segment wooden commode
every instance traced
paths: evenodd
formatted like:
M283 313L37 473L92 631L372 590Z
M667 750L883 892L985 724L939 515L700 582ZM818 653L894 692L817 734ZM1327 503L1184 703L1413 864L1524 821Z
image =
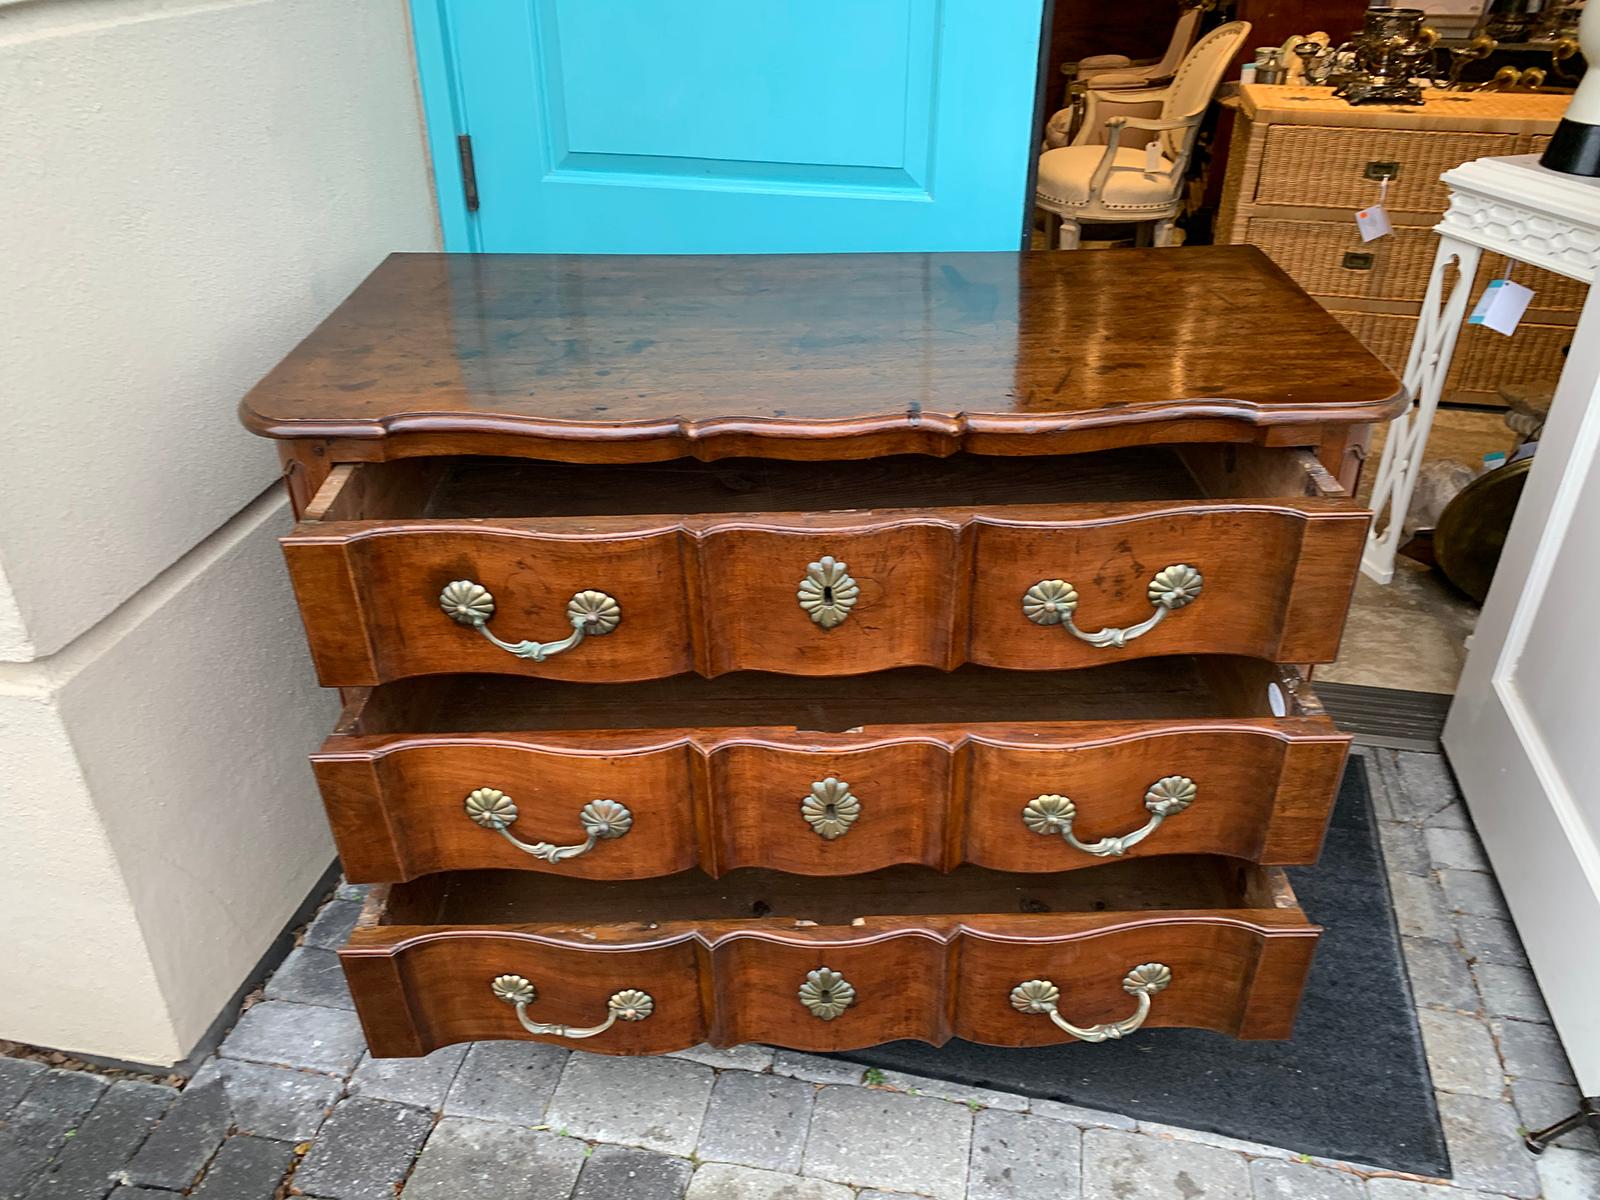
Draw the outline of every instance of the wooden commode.
M342 957L373 1053L410 1056L461 1040L531 1036L624 1055L748 1041L827 1051L901 1038L1017 1045L1123 1037L1146 1025L1203 1027L1241 1038L1288 1037L1317 936L1278 867L1315 862L1349 743L1320 709L1303 668L1334 659L1369 520L1350 498L1368 427L1405 403L1394 376L1256 249L1224 247L1129 252L676 258L394 255L245 399L245 424L279 441L300 522L283 544L321 682L344 693L343 716L312 761L348 878L378 885Z

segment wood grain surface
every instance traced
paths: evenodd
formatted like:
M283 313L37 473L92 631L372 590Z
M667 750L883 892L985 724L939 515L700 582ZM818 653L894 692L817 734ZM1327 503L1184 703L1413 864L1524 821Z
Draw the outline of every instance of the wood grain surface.
M1396 378L1260 252L1247 246L1096 252L691 257L393 255L244 399L241 418L257 434L317 441L330 462L469 452L617 462L739 455L822 460L972 450L1004 454L1046 454L1157 441L1259 440L1275 429L1300 446L1320 444L1325 426L1386 419L1405 402Z
M809 1050L838 1050L904 1037L940 1044L952 1035L996 1045L1043 1045L1072 1040L1044 1017L1016 1011L1009 991L1024 980L1047 977L1061 989L1063 1016L1079 1025L1122 1019L1135 1010L1121 980L1135 965L1156 960L1172 969L1172 986L1154 996L1148 1027L1196 1026L1243 1038L1288 1037L1319 929L1306 920L1281 873L1207 857L1119 863L1100 872L1021 878L969 867L948 876L904 868L818 885L813 881L755 870L714 882L695 872L639 884L600 883L496 872L441 876L376 890L341 957L374 1055L413 1055L462 1040L530 1037L488 985L500 973L521 974L539 990L529 1019L583 1026L602 1020L610 994L626 988L645 989L656 1003L652 1015L578 1044L588 1051L618 1054L660 1053L705 1041L719 1046L751 1041ZM842 973L856 989L856 1003L831 1022L812 1016L796 995L808 971L825 966Z

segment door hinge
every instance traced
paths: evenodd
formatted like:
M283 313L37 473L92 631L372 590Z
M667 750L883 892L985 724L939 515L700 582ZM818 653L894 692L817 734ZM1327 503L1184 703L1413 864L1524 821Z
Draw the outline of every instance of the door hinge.
M471 136L463 133L457 139L461 174L466 208L470 212L478 211L480 204Z

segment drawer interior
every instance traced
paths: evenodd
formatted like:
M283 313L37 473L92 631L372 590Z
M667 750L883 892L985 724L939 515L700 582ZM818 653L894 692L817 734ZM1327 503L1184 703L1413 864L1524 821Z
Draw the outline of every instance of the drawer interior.
M1309 685L1292 669L1255 660L1216 656L1176 656L1129 661L1065 672L1034 672L967 666L948 672L927 668L903 668L830 681L742 671L708 679L690 674L637 683L606 685L493 675L415 677L353 692L336 732L343 734L453 734L535 731L750 727L771 727L820 732L854 731L882 725L890 712L896 725L1133 720L1168 720L1320 715L1322 711Z
M1297 909L1294 896L1282 873L1212 856L1176 856L1111 863L1093 870L1039 876L1007 873L967 866L942 874L925 867L899 867L826 881L760 869L739 869L714 880L696 870L650 880L620 881L581 880L545 873L488 870L444 873L389 887L383 904L370 906L363 923L374 925L660 924L668 922L761 921L765 924L811 923L836 926L874 918L1217 909Z
M1000 457L962 453L946 457L904 455L857 461L805 462L736 458L705 462L689 459L626 465L561 463L509 458L413 459L337 466L304 513L307 521L436 520L542 517L575 518L901 508L930 508L1286 497L1344 498L1344 489L1304 450L1224 444L1140 447L1066 456Z

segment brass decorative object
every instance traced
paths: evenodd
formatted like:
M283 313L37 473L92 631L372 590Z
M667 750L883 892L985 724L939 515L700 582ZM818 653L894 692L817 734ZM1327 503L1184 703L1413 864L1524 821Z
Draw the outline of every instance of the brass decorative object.
M856 990L841 974L827 967L820 967L808 973L798 992L799 1001L817 1018L827 1021L834 1020L856 1002Z
M824 556L817 561L810 563L797 591L797 601L813 622L825 630L834 628L843 622L859 599L860 589L858 584L847 572L847 564L836 560L831 556Z
M1420 75L1432 79L1434 52L1438 33L1425 25L1425 14L1421 9L1373 8L1366 11L1362 33L1339 49L1350 53L1351 68L1339 81L1334 94L1354 105L1374 103L1422 105L1421 87L1414 79Z
M1201 593L1204 581L1200 572L1190 565L1180 563L1166 566L1154 576L1147 587L1147 597L1156 610L1149 618L1133 626L1122 628L1105 628L1095 632L1087 632L1076 626L1073 618L1080 599L1073 585L1059 579L1040 581L1027 590L1022 601L1023 614L1031 621L1042 626L1062 625L1074 636L1094 646L1118 648L1156 627L1168 613L1189 606Z
M537 991L530 981L520 975L504 974L491 981L491 989L496 998L514 1006L520 1023L530 1033L576 1039L586 1039L605 1032L618 1020L633 1022L645 1020L653 1013L654 1000L648 993L635 989L626 989L613 994L607 1002L608 1015L605 1021L592 1027L575 1027L559 1024L534 1022L527 1017L526 1008L537 999Z
M1083 1027L1076 1026L1061 1017L1058 1008L1060 993L1055 984L1048 980L1037 979L1020 983L1010 992L1010 1002L1015 1009L1026 1014L1047 1014L1055 1025L1079 1040L1095 1043L1119 1039L1139 1029L1150 1014L1152 995L1166 989L1172 981L1172 971L1162 963L1145 963L1132 968L1122 981L1123 990L1138 999L1134 1014L1119 1021Z
M519 658L539 662L577 646L588 636L602 636L613 631L621 621L620 604L605 592L590 590L579 591L568 602L566 615L573 632L565 638L551 642L523 641L511 644L498 638L486 626L497 608L492 594L480 584L469 580L450 582L439 595L440 608L453 620L475 630L491 643Z
M1168 817L1181 812L1192 804L1197 794L1197 785L1187 776L1175 775L1162 778L1150 786L1144 797L1144 805L1151 815L1149 820L1136 831L1117 837L1107 837L1092 843L1081 842L1074 834L1073 825L1078 811L1071 798L1056 794L1044 794L1034 798L1022 809L1022 820L1030 831L1045 836L1058 835L1068 844L1085 853L1100 857L1118 857L1153 834Z
M580 809L578 819L587 836L583 844L559 845L547 842L525 843L511 834L509 828L519 817L517 805L508 795L497 789L485 787L473 790L466 798L464 805L467 816L481 827L497 832L518 849L534 857L553 864L585 854L594 848L598 841L619 838L630 831L633 819L631 812L625 805L609 799L592 800Z
M801 814L820 837L831 841L844 835L860 816L862 806L846 782L831 776L823 780L812 782L810 794L801 802Z

